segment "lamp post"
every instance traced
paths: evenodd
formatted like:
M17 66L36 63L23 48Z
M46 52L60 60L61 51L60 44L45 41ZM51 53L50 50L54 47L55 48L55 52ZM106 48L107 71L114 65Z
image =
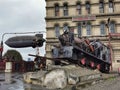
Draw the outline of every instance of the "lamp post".
M2 60L2 56L3 48L3 42L1 40L0 51L0 60Z
M2 56L3 50L3 40L5 34L6 34L5 32L2 36L2 38L0 48L0 60L2 60Z
M108 42L110 50L110 56L111 68L111 72L113 70L112 63L113 56L112 55L112 47L111 42L110 29L109 27L110 23L110 18L108 18L107 22L108 34L108 39L109 41Z

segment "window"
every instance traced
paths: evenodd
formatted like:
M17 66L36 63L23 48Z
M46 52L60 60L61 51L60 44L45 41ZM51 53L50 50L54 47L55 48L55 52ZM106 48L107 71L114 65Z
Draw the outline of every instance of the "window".
M99 11L100 13L104 13L104 4L102 0L99 5Z
M55 33L56 37L59 37L60 33L60 28L58 24L56 24L55 27Z
M78 37L81 37L82 33L81 31L82 27L81 23L78 23Z
M63 8L64 16L68 16L68 7L67 3L65 3Z
M90 3L88 1L86 4L86 10L87 14L90 14Z
M101 23L100 27L100 31L101 35L105 35L105 23Z
M113 3L112 1L109 1L109 11L110 13L114 12L114 8Z
M76 9L79 16L81 13L81 5L78 1Z
M64 24L63 28L64 32L67 31L69 31L68 24Z
M88 23L86 26L86 29L87 35L91 35L91 24Z
M113 22L111 22L109 27L110 33L115 33L115 23Z
M59 16L59 5L57 3L55 6L55 16Z

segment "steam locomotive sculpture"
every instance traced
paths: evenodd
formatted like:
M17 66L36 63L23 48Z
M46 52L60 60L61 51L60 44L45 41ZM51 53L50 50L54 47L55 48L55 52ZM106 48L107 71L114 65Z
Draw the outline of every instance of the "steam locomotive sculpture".
M81 66L90 67L88 68L94 69L98 69L102 72L104 73L108 73L110 70L111 61L110 60L110 48L102 43L99 39L94 40L90 40L87 38L75 37L72 31L68 31L66 30L63 34L59 36L59 39L60 45L53 45L52 53L53 57L53 58L67 60L69 62L77 64Z

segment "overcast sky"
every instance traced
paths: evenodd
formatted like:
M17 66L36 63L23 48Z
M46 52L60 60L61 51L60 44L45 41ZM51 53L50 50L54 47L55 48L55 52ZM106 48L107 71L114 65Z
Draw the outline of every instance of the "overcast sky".
M45 27L46 27L45 23L45 19L44 19L46 15L45 7L46 3L45 5L45 0L0 0L0 41L4 33L19 32L17 33L22 32L32 32L45 31ZM11 48L7 47L4 43L4 53L9 49L14 49L19 51L22 55L24 59L30 58L32 57L28 57L28 54L36 54L36 50L32 48L23 48L19 49ZM4 37L4 42L9 38L13 36L17 36L18 35L14 35L6 34ZM44 55L45 54L44 47L40 50L41 55Z

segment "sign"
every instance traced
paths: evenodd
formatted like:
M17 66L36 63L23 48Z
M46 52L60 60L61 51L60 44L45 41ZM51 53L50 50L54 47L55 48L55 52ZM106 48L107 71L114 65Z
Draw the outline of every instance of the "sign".
M118 37L116 36L120 37L120 33L110 33L110 36L114 37L114 36Z
M92 16L87 15L89 16L84 16L72 17L72 21L87 21L96 20L96 16L92 15Z

